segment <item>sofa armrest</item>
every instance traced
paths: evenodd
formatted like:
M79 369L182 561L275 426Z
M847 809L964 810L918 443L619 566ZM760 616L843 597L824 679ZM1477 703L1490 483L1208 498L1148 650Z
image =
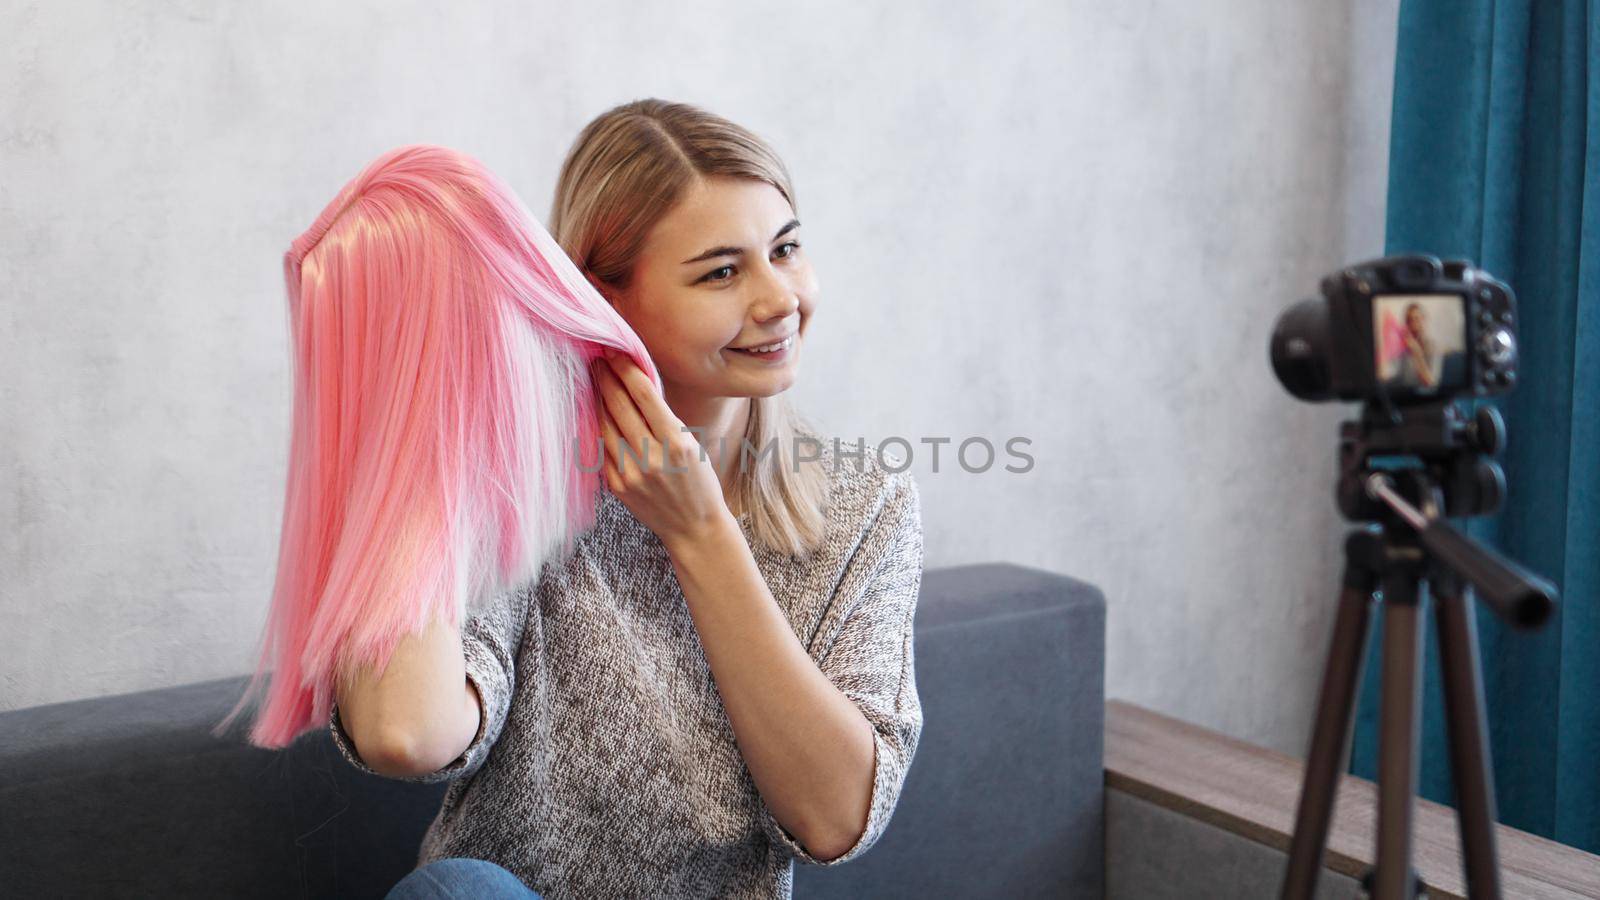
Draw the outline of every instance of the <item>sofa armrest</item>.
M928 570L914 623L916 674L925 717L923 735L894 816L879 843L859 859L838 868L796 867L795 894L807 898L959 896L990 897L1099 897L1103 889L1103 768L1105 599L1097 588L1064 575L1012 564L985 564Z

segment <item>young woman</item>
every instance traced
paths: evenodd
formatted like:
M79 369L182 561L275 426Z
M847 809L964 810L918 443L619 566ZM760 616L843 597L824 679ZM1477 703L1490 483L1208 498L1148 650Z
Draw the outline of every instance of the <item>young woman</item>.
M1426 314L1420 304L1410 303L1405 312L1405 353L1401 356L1397 377L1401 384L1420 387L1434 387L1438 381L1437 374L1435 343L1427 330Z
M478 728L464 748L421 735L404 746L439 750L383 754L382 774L410 782L451 782L421 848L419 866L389 896L698 897L782 898L792 894L792 861L835 866L865 853L889 823L923 727L912 654L913 619L923 567L919 490L900 459L869 444L824 437L797 415L783 393L794 384L818 293L784 165L767 145L750 131L689 105L644 99L608 111L583 129L562 168L549 227L561 246L642 339L661 375L661 391L628 359L602 361L592 374L602 404L603 478L596 523L567 556L442 637L459 647ZM358 751L334 706L329 726L342 753L358 768L375 773ZM581 454L592 467L601 447Z

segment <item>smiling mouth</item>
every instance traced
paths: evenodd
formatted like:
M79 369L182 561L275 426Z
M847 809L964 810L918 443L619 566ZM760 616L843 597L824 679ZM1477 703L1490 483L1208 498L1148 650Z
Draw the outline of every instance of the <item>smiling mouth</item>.
M727 348L733 351L760 357L768 357L778 355L792 347L796 339L796 335L792 334L782 340L774 343L747 348Z

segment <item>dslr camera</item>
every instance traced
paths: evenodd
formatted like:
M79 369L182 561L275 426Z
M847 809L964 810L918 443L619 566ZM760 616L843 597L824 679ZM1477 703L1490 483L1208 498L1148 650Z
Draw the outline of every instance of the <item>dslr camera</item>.
M1463 260L1442 260L1430 255L1398 255L1358 263L1322 279L1319 299L1302 300L1280 314L1270 341L1271 363L1278 378L1292 395L1307 401L1377 401L1386 407L1445 401L1458 396L1486 396L1507 393L1516 380L1517 326L1514 295L1509 286Z

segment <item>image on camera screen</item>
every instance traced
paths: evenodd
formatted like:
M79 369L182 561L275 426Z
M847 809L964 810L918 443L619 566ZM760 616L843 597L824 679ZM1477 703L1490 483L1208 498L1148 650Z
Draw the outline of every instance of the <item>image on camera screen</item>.
M1390 388L1401 388L1416 393L1430 393L1446 388L1459 388L1467 383L1465 350L1467 340L1463 297L1456 294L1374 296L1372 307L1376 352L1375 370L1378 382Z

